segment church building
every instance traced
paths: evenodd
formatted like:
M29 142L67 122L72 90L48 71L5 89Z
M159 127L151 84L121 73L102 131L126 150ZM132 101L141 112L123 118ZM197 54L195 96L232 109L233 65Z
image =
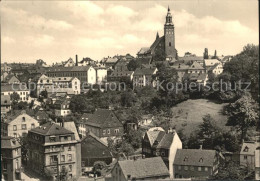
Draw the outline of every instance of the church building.
M172 21L172 17L169 6L168 8L168 12L166 17L166 21L164 27L164 35L165 36L159 37L158 31L156 37L156 38L153 44L149 47L144 47L137 53L137 57L139 58L154 57L152 58L156 61L163 61L161 60L155 60L159 58L155 57L156 53L161 54L165 53L166 60L171 61L175 61L177 58L177 51L175 47L175 40L174 25Z

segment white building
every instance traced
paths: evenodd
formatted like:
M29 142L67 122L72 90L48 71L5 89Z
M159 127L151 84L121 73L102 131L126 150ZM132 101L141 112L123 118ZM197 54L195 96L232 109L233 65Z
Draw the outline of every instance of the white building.
M10 95L10 97L13 93L17 93L20 97L20 101L30 102L31 101L30 98L30 92L26 85L24 84L7 84L5 85L1 85L1 95Z
M96 83L99 83L97 84L103 83L107 81L107 68L103 66L98 66L100 67L94 67L96 71L96 80L97 78Z
M223 67L222 63L216 63L216 64L209 68L208 72L212 72L213 74L218 75L222 73L223 71Z

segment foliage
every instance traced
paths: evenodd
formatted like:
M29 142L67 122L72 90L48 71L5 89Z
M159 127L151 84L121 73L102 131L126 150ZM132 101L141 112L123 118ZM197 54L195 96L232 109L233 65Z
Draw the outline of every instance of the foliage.
M234 85L234 82L238 82L239 80L247 82L251 82L251 87L250 85L252 96L256 99L258 98L259 86L259 46L256 46L252 44L249 44L244 47L242 52L237 55L233 57L231 61L225 63L224 67L224 73L228 73L231 75L230 80Z
M250 171L245 168L241 168L239 164L239 163L232 161L222 161L221 163L220 161L218 173L210 178L210 180L245 180L245 179L250 172Z
M93 168L93 172L96 174L101 175L103 175L107 168L107 164L103 161L98 161L94 162Z
M166 59L165 51L161 48L159 48L155 50L155 54L153 58L154 60L158 62L159 61L165 61Z
M205 58L203 59L208 59L209 58L208 54L208 50L209 49L205 48L203 57Z
M17 108L20 110L25 110L27 108L28 104L27 102L21 101L17 104Z
M254 101L250 93L246 92L242 97L235 102L230 104L226 107L226 112L229 117L227 122L227 126L234 126L238 132L239 131L241 134L241 140L245 138L247 134L248 129L257 125L257 121L259 120L259 111L258 113L259 108L259 104Z
M141 147L142 145L142 133L140 129L138 130L134 130L132 129L128 131L125 136L124 135L126 141L132 145L132 146L135 150Z
M10 95L10 98L12 102L11 105L12 103L12 108L14 106L19 102L20 98L19 94L15 92L14 93Z
M95 110L95 106L93 104L91 100L87 99L86 98L84 95L76 95L72 97L70 103L70 108L73 113L75 113L92 112Z
M140 61L136 60L137 59L134 59L130 60L130 61L127 65L128 70L131 71L135 71L136 69L141 67L141 65Z
M127 89L129 90L123 92L121 95L121 105L124 107L132 107L136 101L136 98L134 93L131 89Z

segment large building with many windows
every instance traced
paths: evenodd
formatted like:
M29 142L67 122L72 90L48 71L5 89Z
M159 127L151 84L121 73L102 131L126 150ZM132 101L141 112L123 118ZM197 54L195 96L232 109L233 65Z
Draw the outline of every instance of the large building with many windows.
M62 177L76 178L80 175L81 171L81 158L80 145L79 141L75 138L75 133L63 127L51 122L49 122L34 129L30 130L28 134L29 146L29 164L34 171L40 174L47 176L51 175L57 178L58 176Z

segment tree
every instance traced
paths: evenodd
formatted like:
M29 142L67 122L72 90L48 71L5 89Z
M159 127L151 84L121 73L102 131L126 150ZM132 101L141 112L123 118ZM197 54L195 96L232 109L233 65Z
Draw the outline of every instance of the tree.
M230 104L226 107L226 111L229 117L228 116L227 126L234 126L238 132L239 131L241 134L241 141L246 138L248 129L252 127L256 126L259 119L259 111L258 113L259 108L259 104L254 101L250 93L246 92L242 97L235 102Z
M89 99L85 99L87 98L83 95L76 95L72 97L70 103L70 108L73 113L82 113L86 111L89 112L93 112L95 110L95 106L94 106L92 101Z
M17 108L20 110L25 110L27 108L28 104L29 103L21 101L17 104Z
M125 107L132 107L136 101L136 99L134 93L131 89L127 89L129 90L123 92L121 95L121 105Z
M242 52L233 57L229 62L226 62L223 68L224 69L223 73L228 72L231 76L230 81L231 79L232 84L239 81L250 82L251 84L250 86L252 95L254 99L258 99L259 87L259 46L256 46L252 44L249 44L244 47Z
M94 161L93 170L94 174L100 175L98 176L104 175L105 171L106 173L107 168L107 164L103 161L96 161L95 163Z
M133 130L131 129L125 136L125 140L132 145L132 146L135 150L141 147L142 143L142 134L141 130Z
M127 65L128 70L131 71L135 71L136 69L141 67L141 63L137 60L135 59L134 59L130 60L130 61Z
M203 55L204 59L208 59L209 58L208 53L208 49L206 47L204 51L204 57Z
M246 168L241 168L239 164L233 161L221 161L219 165L218 173L216 175L212 176L211 176L210 180L242 180L246 179L247 175L250 174L250 170L249 172Z
M166 55L164 49L160 48L157 48L155 51L155 53L153 59L154 61L159 62L157 61L161 62L159 61L165 61L166 59Z
M10 98L12 102L12 108L14 106L19 102L20 98L19 94L15 92L14 93L10 95Z

